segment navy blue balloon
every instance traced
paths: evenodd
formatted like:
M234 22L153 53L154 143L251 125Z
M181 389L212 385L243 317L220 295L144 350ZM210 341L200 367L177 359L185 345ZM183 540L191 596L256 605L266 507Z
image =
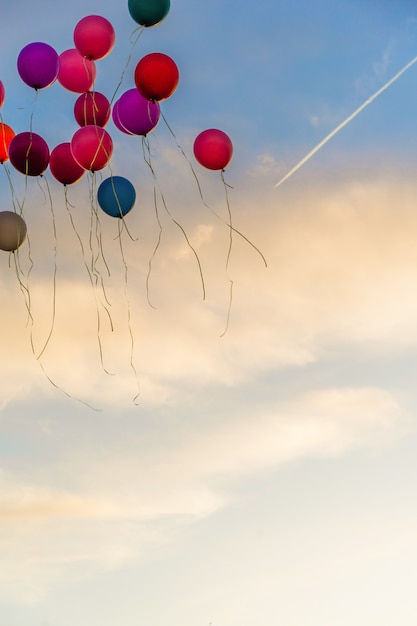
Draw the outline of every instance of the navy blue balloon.
M136 198L135 188L129 180L120 176L111 176L103 181L98 188L97 195L98 202L102 210L107 214L113 217L123 217L131 210L135 202Z

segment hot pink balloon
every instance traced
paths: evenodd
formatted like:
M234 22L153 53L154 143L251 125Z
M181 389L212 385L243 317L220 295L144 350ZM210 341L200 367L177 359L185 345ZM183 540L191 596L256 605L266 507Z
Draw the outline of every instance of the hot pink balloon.
M74 135L71 141L71 150L74 158L82 168L93 172L102 169L107 165L111 158L113 151L113 142L108 132L101 127L94 125L87 125L79 129Z
M94 61L87 59L80 54L76 48L66 50L59 55L60 66L58 76L58 80L63 87L72 92L81 93L88 91L92 88L96 78L96 69Z
M5 100L5 89L3 84L1 80L0 82L0 107L1 109L3 105Z
M129 133L136 135L146 135L154 129L158 122L160 117L160 108L158 103L149 101L139 93L137 89L134 88L127 91L119 98L117 110L118 119L123 128Z
M50 155L48 145L42 137L32 132L23 132L14 136L9 145L9 159L12 165L21 173L30 176L35 176L42 175L48 166Z
M72 184L78 181L85 173L85 169L79 165L73 156L70 142L66 142L58 145L51 151L49 164L50 170L55 179L64 185Z
M22 80L28 85L36 90L45 88L51 85L57 78L59 70L59 58L57 52L48 44L40 42L34 42L24 47L18 56L17 65L18 72Z
M92 92L88 91L77 98L74 107L74 116L77 122L80 126L93 125L104 127L107 123L110 117L111 107L109 100L101 93L96 91Z
M113 48L115 41L115 32L113 26L106 18L96 15L91 15L83 18L78 22L74 30L74 43L81 55L89 59L97 60L106 56Z
M233 153L233 146L231 141L227 134L220 130L214 129L209 129L200 133L195 140L193 148L195 157L200 164L205 167L212 170L224 170L231 160Z

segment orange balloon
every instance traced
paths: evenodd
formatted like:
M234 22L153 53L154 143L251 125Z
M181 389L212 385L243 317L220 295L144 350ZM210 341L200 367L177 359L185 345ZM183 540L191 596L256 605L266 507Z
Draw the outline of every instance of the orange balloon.
M9 145L11 141L15 135L15 133L11 127L4 123L0 123L0 163L2 164L9 159L8 151Z

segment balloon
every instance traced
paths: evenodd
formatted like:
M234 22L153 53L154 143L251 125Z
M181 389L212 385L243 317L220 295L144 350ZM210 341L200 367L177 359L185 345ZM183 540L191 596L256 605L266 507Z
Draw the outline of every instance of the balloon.
M59 57L56 51L48 44L40 42L34 42L24 47L18 56L17 65L18 72L22 80L29 86L37 90L45 88L49 86L56 80L59 70Z
M91 89L96 79L96 69L94 61L84 58L76 48L66 50L59 55L60 66L58 76L58 80L63 87L72 92L78 93L82 93Z
M8 151L9 147L11 141L15 135L15 133L11 127L4 123L0 123L0 163L2 164L9 159Z
M119 100L118 100L114 103L112 111L112 118L115 125L118 129L119 130L124 133L130 135L134 135L130 131L126 130L121 123L119 117L118 109L119 105Z
M146 98L153 101L159 101L167 99L176 90L179 80L179 73L176 63L168 56L161 53L151 53L142 58L136 66L134 76L136 86L140 93Z
M98 188L97 196L98 202L102 210L107 214L113 217L122 217L128 213L132 208L136 199L136 194L133 184L127 179L120 176L111 176L103 181Z
M128 0L128 9L134 21L143 26L148 27L156 25L163 20L169 11L170 7L170 0Z
M79 165L73 156L70 142L66 142L58 145L51 151L49 164L50 170L55 179L64 185L72 184L78 181L85 173L85 169Z
M43 138L35 133L31 132L23 132L14 136L9 145L9 158L12 165L20 172L29 176L36 176L41 175L47 168L49 161L49 149L47 144Z
M93 125L104 127L107 123L110 117L111 107L109 100L102 94L96 91L92 92L88 91L77 98L74 107L74 116L77 122L80 126Z
M113 143L109 134L102 128L96 125L87 125L80 128L73 136L71 142L71 150L74 158L81 167L92 172L102 169L107 165L111 158L113 150Z
M0 82L0 107L1 109L3 105L5 100L5 89L3 84L1 80Z
M26 224L22 217L16 213L9 211L2 211L0 214L0 249L4 251L15 251L23 242L26 236L27 230Z
M106 18L96 15L91 15L83 18L78 22L74 30L74 43L81 55L90 59L98 60L106 56L113 48L115 41L115 32L113 26Z
M150 101L140 94L136 88L127 91L119 98L117 107L118 121L127 132L136 135L145 135L152 131L159 121L160 113L159 104Z
M232 158L233 150L233 146L231 140L223 131L215 129L209 129L200 133L194 141L194 153L195 157L200 164L205 167L212 170L224 170Z

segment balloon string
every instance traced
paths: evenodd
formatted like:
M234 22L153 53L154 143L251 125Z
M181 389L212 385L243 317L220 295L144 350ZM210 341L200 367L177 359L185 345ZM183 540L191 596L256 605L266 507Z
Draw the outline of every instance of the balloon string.
M94 286L93 277L90 268L88 264L84 246L80 235L75 223L72 213L70 209L71 205L68 199L67 187L65 184L64 188L65 202L65 206L68 213L71 225L79 243L85 268L87 272L91 285L94 297L97 317L97 337L100 360L103 370L106 371L104 366L103 353L100 331L100 323L99 306Z
M266 268L267 266L267 262L265 257L258 247L246 236L243 233L223 219L206 201L203 195L201 186L195 170L189 158L182 147L179 143L171 127L168 123L161 110L161 116L165 123L169 131L174 139L177 146L189 165L197 185L200 197L205 207L219 220L244 240L258 253Z
M36 357L38 361L42 356L46 349L52 336L55 324L56 312L56 294L57 258L57 233L55 216L52 199L50 188L47 179L45 178L45 183L49 199L49 203L51 214L52 220L52 224L54 239L54 254L53 258L54 260L53 283L52 310L52 317L50 329L47 337L43 347Z
M118 85L116 87L110 102L112 104L123 82L125 74L131 61L134 49L138 41L145 29L145 26L140 26L133 31L130 36L131 50L128 57L124 68L121 74ZM136 32L137 34L136 39L132 40Z
M112 333L114 329L111 314L105 303L106 302L111 306L106 293L103 278L98 268L97 264L100 257L100 250L102 258L108 269L103 252L98 214L94 199L95 185L95 176L92 172L90 191L90 202L91 206L90 227L89 244L91 255L91 271L93 288L93 292L96 300L97 316L97 336L100 354L100 358L103 370L107 375L114 375L105 367L101 339L101 318L98 303L99 302L106 313L110 324ZM100 283L104 303L98 297L98 287ZM97 253L94 249L93 239L95 236L98 247Z
M157 191L155 181L154 182L154 188L153 192L154 202L154 207L156 219L159 227L157 242L148 263L148 271L146 279L146 291L148 303L152 308L156 309L156 307L152 304L149 296L150 290L149 284L150 282L150 277L152 269L152 263L155 256L159 248L161 242L162 232L162 225L159 216L158 206L157 199Z
M44 366L41 361L37 360L42 371L49 382L54 387L66 396L71 399L76 401L93 410L97 412L102 412L102 409L95 407L89 403L71 394L61 387L57 385L47 373Z
M231 310L232 306L233 294L233 281L229 274L229 266L230 258L232 250L233 242L233 236L232 215L229 201L228 192L228 188L229 186L226 182L224 176L224 171L221 171L221 177L225 191L226 202L229 220L229 243L227 255L226 260L226 274L228 278L230 287L229 296L229 301L226 322L225 328L220 336L223 337L226 333L229 326Z
M205 283L201 263L198 255L195 249L192 245L183 226L174 218L167 205L163 194L157 181L156 174L151 161L151 156L149 140L144 136L142 140L144 159L151 171L154 181L154 183L157 187L165 210L173 223L179 228L183 235L189 248L193 253L196 259L199 271L202 286L203 300L205 299Z
M134 337L131 324L131 308L128 293L128 266L126 261L122 243L121 233L122 233L123 222L119 219L118 224L118 236L121 255L124 268L124 277L125 281L124 288L124 292L126 304L127 318L127 324L130 337L130 366L133 372L137 385L138 391L133 400L134 404L138 405L137 400L141 392L138 374L134 362Z

